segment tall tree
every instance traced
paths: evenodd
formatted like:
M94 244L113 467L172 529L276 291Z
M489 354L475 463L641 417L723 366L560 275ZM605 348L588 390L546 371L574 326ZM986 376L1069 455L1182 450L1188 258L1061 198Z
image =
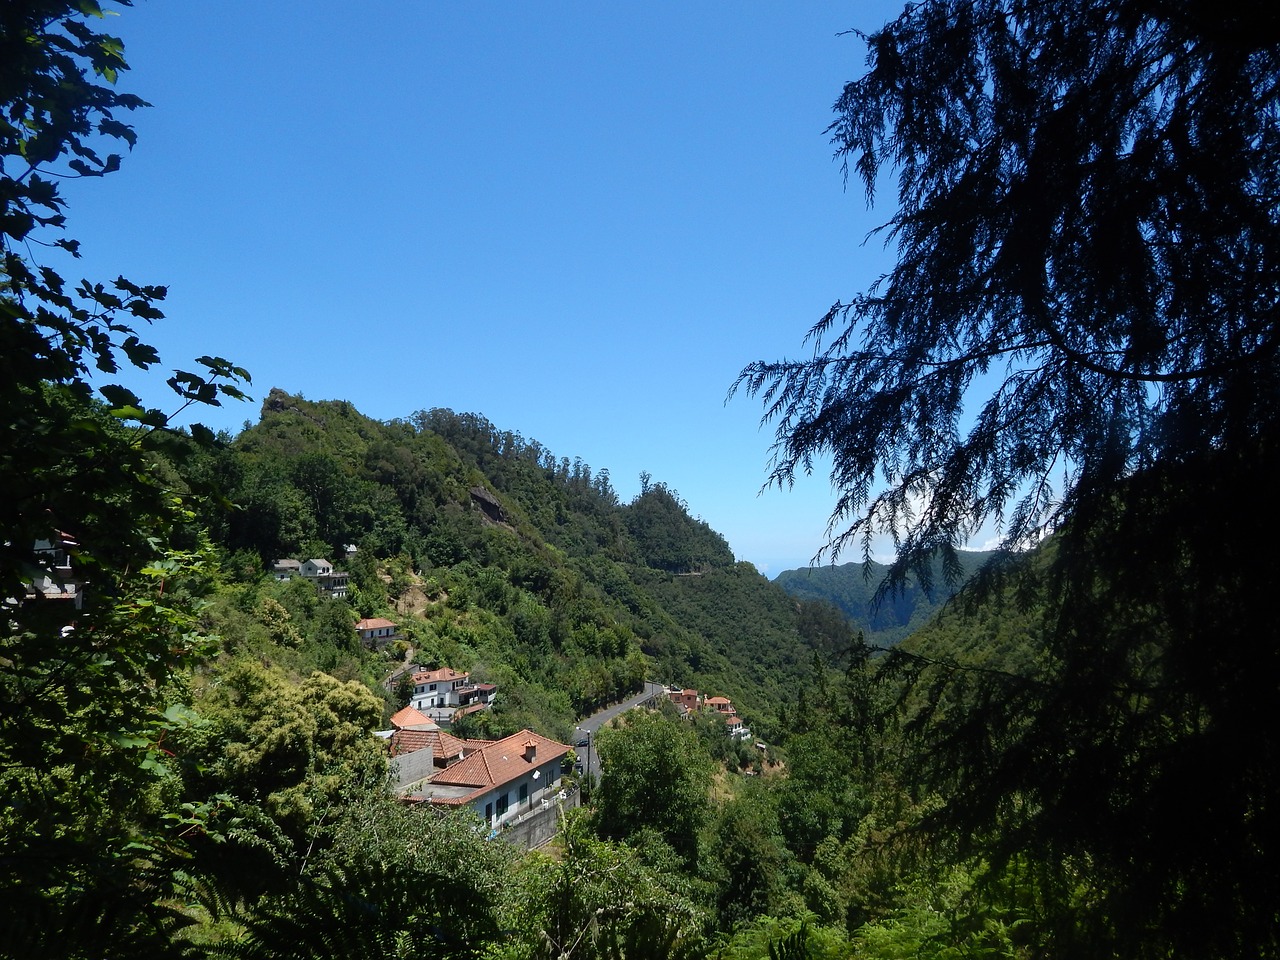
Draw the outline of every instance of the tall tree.
M156 304L167 295L163 286L137 284L121 277L108 285L85 280L72 287L53 266L36 260L39 251L51 248L78 257L79 242L64 235L65 207L57 180L103 176L119 168L121 154L100 154L113 141L132 146L135 132L116 116L147 105L142 99L113 88L126 67L121 40L89 27L105 13L96 1L31 0L6 4L0 15L0 421L5 428L0 464L5 496L0 501L0 598L25 594L36 571L51 572L49 552L35 550L36 542L53 543L64 533L77 543L76 561L87 567L136 568L156 537L146 527L148 518L173 519L173 509L149 475L146 453L160 447L173 454L182 448L167 444L169 417L120 385L103 382L126 364L146 369L159 362L158 352L139 338L133 326L163 318ZM218 357L201 357L202 372L175 371L169 382L183 404L219 404L222 397L242 398L247 373ZM192 434L207 444L215 439L208 429L195 425Z
M597 741L602 769L601 782L597 802L599 832L611 839L626 839L649 829L658 833L690 864L696 859L699 831L708 813L711 765L691 729L658 713L632 712L621 717L618 725L602 730Z
M1277 312L1280 284L1280 12L1261 1L925 0L868 37L867 73L844 88L831 129L839 158L861 178L869 196L894 179L898 205L882 230L897 252L896 266L866 293L834 305L811 330L809 360L751 363L736 385L761 398L778 432L772 480L782 485L829 454L837 487L832 552L888 531L900 549L892 578L914 570L923 582L936 551L956 573L955 551L987 521L1002 523L1006 548L1022 547L1057 532L1052 562L1037 569L1047 657L1033 675L964 674L969 710L948 724L922 724L922 776L944 791L958 836L1031 848L1063 868L1064 890L1087 875L1101 893L1086 910L1092 944L1143 955L1277 954L1277 745L1268 708L1280 686L1280 658L1268 633L1270 588L1280 580L1271 512L1254 508L1259 490L1280 471Z
M592 838L583 817L572 811L561 826L559 855L553 859L536 853L526 859L514 878L519 885L512 891L514 940L507 955L551 960L694 960L708 956L704 937L708 918L689 896L688 881L675 870L655 869L629 847Z
M126 67L121 41L93 27L105 12L95 0L25 0L0 7L0 893L0 945L24 956L160 956L177 949L168 936L177 919L157 903L172 886L174 864L184 817L167 808L165 734L182 721L180 682L199 645L192 600L202 579L199 541L186 526L185 511L154 469L156 454L190 447L168 429L165 414L108 379L124 364L146 369L160 360L133 327L159 319L165 288L128 281L67 283L55 265L78 253L78 242L65 235L60 179L108 175L122 163L112 144L132 145L136 135L119 117L146 104L113 86ZM183 405L240 396L246 373L220 358L203 357L199 374L177 370L169 381ZM212 432L196 426L196 439L212 444ZM89 585L75 601L73 587L86 580Z
M1013 0L936 0L917 4L867 40L869 71L843 89L831 128L838 155L862 177L870 201L888 176L897 175L898 209L882 229L899 254L893 270L867 292L832 307L810 332L811 360L751 363L737 384L762 397L777 428L773 480L783 485L821 453L831 454L838 488L834 549L888 530L901 540L904 565L964 542L986 519L1002 520L1008 544L1023 544L1133 471L1253 438L1276 420L1277 303L1280 298L1278 125L1280 16L1266 3L1049 2Z

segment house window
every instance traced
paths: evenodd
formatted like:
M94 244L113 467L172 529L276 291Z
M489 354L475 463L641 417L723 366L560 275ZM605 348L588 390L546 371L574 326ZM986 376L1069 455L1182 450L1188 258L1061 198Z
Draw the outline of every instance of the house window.
M437 685L435 684L431 684L429 688L431 691L435 691L437 689Z
M507 812L509 804L509 794L505 792L498 798L497 805L497 813L500 818L502 816Z
M492 823L493 817L493 802L488 802L485 807L485 818L487 822Z
M521 783L519 790L519 802L523 804L528 800L528 783Z

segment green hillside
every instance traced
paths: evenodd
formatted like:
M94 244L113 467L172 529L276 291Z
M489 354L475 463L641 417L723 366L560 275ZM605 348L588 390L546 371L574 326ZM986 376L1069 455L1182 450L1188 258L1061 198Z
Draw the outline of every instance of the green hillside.
M927 624L942 607L994 553L987 551L963 551L959 553L961 572L958 582L948 584L942 574L940 564L935 563L928 590L924 588L917 577L910 575L900 588L881 596L877 594L889 570L888 566L874 561L812 567L783 571L773 581L794 597L833 604L840 609L856 628L862 630L868 643L880 647L891 646Z
M647 478L634 501L620 503L606 471L561 456L478 415L435 409L385 424L369 419L343 401L311 401L273 389L263 403L260 421L196 460L189 473L219 482L231 511L210 511L204 520L251 600L221 598L219 630L229 651L252 652L268 661L313 666L375 685L405 651L377 655L318 638L307 655L263 634L261 616L242 613L274 598L296 619L312 618L282 586L261 581L274 558L330 557L353 574L349 616L386 616L400 623L418 663L470 671L504 691L484 733L503 733L531 725L567 737L576 717L636 690L646 677L729 695L752 727L765 735L776 728L778 704L790 702L810 675L813 645L837 646L791 598L747 564L737 564L722 536L694 517L676 492ZM359 549L349 561L341 561L350 544Z

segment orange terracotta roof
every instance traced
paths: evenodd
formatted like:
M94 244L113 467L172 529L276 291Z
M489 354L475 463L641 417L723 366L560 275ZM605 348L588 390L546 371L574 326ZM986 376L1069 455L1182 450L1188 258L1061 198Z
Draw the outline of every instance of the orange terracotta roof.
M390 719L391 726L396 729L425 728L434 728L438 729L438 725L432 719L411 706L406 706L394 714Z
M523 730L502 740L490 742L461 761L446 768L430 778L432 784L473 787L473 793L485 791L517 779L531 769L563 757L572 748L528 730ZM530 747L534 751L534 757L526 759Z
M720 696L707 698L704 702L707 706L727 705L731 703L731 702L728 698Z
M399 729L395 731L390 739L391 756L401 756L431 747L435 760L445 763L457 762L461 758L478 750L488 742L482 741L463 740L437 728L428 730Z
M462 807L469 803L472 799L471 795L451 797L437 796L424 797L420 795L416 795L412 798L417 801L427 800L430 804L437 805L455 807Z
M366 618L358 621L355 626L357 630L368 630L386 628L390 627L394 629L397 624L384 618Z
M447 682L466 678L470 675L466 673L460 673L450 668L441 668L436 670L415 672L413 676L413 683Z

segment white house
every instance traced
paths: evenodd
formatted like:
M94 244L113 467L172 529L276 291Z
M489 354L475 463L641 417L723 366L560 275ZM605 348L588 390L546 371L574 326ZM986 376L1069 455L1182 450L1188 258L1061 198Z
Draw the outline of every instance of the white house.
M439 669L415 672L412 679L414 686L412 705L419 710L430 710L434 708L449 707L455 708L460 704L459 691L469 686L469 674L457 672L448 667Z
M361 641L366 646L372 648L381 648L398 638L397 629L397 624L384 618L365 618L358 621L355 626Z
M446 722L459 713L467 713L489 708L495 700L497 688L494 684L476 684L471 681L469 673L460 673L448 667L434 670L418 671L413 674L413 690L411 705L436 720Z
M346 573L335 571L330 562L324 559L308 559L300 563L299 574L314 583L318 592L322 595L341 599L346 597L348 590L349 577Z
M43 568L33 575L22 599L28 600L37 599L62 601L75 611L82 608L84 582L75 576L71 566L70 552L80 545L64 534L59 534L57 541L39 540L35 542L33 552ZM14 605L20 602L19 598L4 599L4 605Z
M336 571L327 559L309 559L301 562L290 558L282 558L272 561L271 572L275 580L282 581L300 576L312 582L320 595L344 599L348 594L349 574L340 571Z
M460 760L433 774L412 793L411 798L448 808L471 806L491 828L496 829L550 800L560 790L563 760L572 748L526 729L502 740L484 743Z
M281 558L272 562L272 576L278 581L284 581L300 575L300 564L298 560L287 558Z

